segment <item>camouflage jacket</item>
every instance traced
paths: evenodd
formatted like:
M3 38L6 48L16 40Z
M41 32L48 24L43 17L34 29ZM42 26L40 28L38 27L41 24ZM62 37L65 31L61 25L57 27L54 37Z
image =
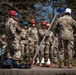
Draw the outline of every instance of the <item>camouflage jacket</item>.
M11 18L9 20L8 18L8 22L7 20L5 27L6 27L6 36L9 40L10 39L16 38L16 37L21 31L20 27L19 27L17 22Z
M28 30L27 30L23 28L21 33L20 36L21 34L21 39L24 40L28 40Z
M46 31L46 29L44 29L40 28L38 32L39 36L39 44L41 42L45 35ZM45 41L42 43L45 44Z
M29 29L28 27L28 32L29 38L30 38L34 41L38 41L38 33L37 28L30 27Z
M71 40L75 38L73 36L74 28L76 28L76 22L71 16L67 15L64 16L59 18L56 23L54 27L54 30L58 33L58 37L61 38L65 40Z

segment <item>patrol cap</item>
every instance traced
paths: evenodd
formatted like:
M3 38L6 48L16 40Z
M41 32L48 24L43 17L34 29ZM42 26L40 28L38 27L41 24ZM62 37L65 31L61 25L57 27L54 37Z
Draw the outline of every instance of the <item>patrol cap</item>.
M27 22L23 22L23 26L28 26L28 23Z
M71 14L71 9L70 8L66 8L65 11L65 13L67 13Z

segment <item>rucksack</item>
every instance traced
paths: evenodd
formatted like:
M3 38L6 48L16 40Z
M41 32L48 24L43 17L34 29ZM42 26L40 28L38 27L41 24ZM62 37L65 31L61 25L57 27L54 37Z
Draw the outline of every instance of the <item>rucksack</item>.
M1 63L1 68L7 68L5 69L12 68L13 68L13 63L14 63L12 59L4 59Z

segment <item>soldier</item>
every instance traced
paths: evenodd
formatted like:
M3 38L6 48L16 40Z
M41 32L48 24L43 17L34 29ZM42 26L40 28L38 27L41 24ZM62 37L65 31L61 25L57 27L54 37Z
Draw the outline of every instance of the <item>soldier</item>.
M44 53L44 57L45 61L44 59L45 63L45 66L50 67L50 61L49 57L50 45L49 36L50 38L50 31L48 31L48 33L45 39L45 48ZM47 32L47 30L49 26L49 24L46 24L46 30ZM46 33L46 32L45 32L45 33Z
M7 44L6 41L6 37L4 33L2 36L1 34L0 41L0 45L2 49L2 54L4 54Z
M75 54L74 52L74 57L76 57L76 31L74 27L74 48Z
M59 18L56 23L54 29L55 27L55 31L58 33L59 47L59 54L58 52L59 56L59 60L60 64L59 67L63 67L64 65L63 66L64 56L64 51L68 52L67 53L67 56L68 68L71 68L72 67L73 53L73 49L74 45L73 40L74 40L73 31L74 33L73 28L75 27L76 29L76 22L71 16L71 9L67 8L65 11L64 16Z
M55 37L53 33L52 34L53 39L51 40L53 40L50 53L51 57L51 59L50 59L52 64L50 64L54 67L57 67L58 65L57 66L58 57L57 59L58 55L57 57L58 45L58 38Z
M28 23L27 22L23 22L23 25L21 34L21 38L20 45L22 53L22 54L25 53L26 49L25 47L28 43ZM28 51L27 53L29 53ZM23 47L21 47L21 46L22 46Z
M12 54L14 61L16 59L20 59L21 57L21 51L19 49L20 35L19 35L21 31L20 27L19 27L17 22L18 20L18 18L16 16L16 11L12 10L10 10L9 13L9 18L7 22L6 23L6 39L8 47L7 52L11 52L10 53L11 56ZM8 50L9 50L10 51L8 51Z
M33 18L31 21L30 19L30 27L28 29L28 36L29 34L28 42L29 40L28 47L29 45L28 49L29 49L30 60L32 60L36 51L38 47L38 34L36 26L36 22Z
M41 27L38 32L39 34L39 44L41 42L45 35L46 31L46 22L42 21L41 22ZM39 62L40 62L39 66L43 66L44 62L44 55L45 45L45 41L44 41L40 49L39 54Z
M27 59L29 58L29 54L28 45L28 23L27 22L23 22L23 26L21 34L21 35L20 48L20 49L22 53L22 55L25 54L26 58ZM26 60L28 61L30 60L28 60Z
M55 66L56 68L57 64L56 65L57 61L57 54L58 44L57 37L56 39L52 31L49 31L47 37L46 35L45 44L45 58L46 66L51 66L49 67L53 66L54 67ZM48 22L46 25L46 30L50 25ZM50 55L49 56L49 54L50 54ZM46 61L47 61L47 62L46 63Z

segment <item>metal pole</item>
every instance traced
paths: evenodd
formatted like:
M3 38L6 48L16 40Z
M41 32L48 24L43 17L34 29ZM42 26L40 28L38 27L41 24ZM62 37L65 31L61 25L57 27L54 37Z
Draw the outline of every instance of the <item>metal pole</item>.
M54 17L47 31L46 32L46 33L40 44L40 45L37 50L33 58L33 61L35 59L43 43L48 33L48 32L52 26L54 22L54 21L56 18L58 14L58 12L57 12Z

